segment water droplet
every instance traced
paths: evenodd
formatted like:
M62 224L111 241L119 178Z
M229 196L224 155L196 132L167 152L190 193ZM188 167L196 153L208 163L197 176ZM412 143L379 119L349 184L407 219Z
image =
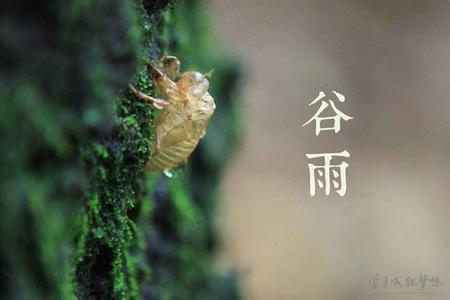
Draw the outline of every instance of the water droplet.
M170 171L172 170L164 170L163 172L166 177L171 178L172 178L174 174Z

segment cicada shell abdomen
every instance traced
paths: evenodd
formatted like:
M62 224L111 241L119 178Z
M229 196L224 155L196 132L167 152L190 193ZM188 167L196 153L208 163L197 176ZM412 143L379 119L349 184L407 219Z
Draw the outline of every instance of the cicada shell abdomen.
M180 142L174 145L169 146L161 149L151 157L151 159L147 165L147 170L168 170L176 166L180 163L186 160L196 147L199 141L198 139L189 139Z

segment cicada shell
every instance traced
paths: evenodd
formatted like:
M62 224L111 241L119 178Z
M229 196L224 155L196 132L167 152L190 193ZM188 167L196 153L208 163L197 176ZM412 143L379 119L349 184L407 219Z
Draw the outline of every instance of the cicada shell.
M183 73L179 72L180 64L179 60L173 56L166 56L161 58L158 64L148 64L148 68L156 85L164 99L159 99L144 94L136 89L130 84L129 86L132 92L139 98L153 104L156 108L165 110L163 114L155 120L155 142L151 153L151 157L146 167L149 170L168 170L174 167L180 163L186 161L197 146L199 142L205 135L208 122L212 115L215 109L214 98L208 93L209 83L208 79L213 71L203 74L196 71L191 71Z

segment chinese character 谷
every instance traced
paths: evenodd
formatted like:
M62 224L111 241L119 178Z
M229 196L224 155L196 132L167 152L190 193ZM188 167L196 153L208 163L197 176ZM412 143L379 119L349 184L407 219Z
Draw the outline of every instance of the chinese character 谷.
M308 164L310 176L310 195L314 196L316 192L316 183L320 189L325 189L325 195L330 195L331 185L332 184L337 193L341 196L345 195L347 186L346 181L346 170L349 165L348 163L344 161L341 164L331 165L331 161L333 157L343 157L347 158L351 156L348 151L344 151L337 153L308 154L305 155L310 159L323 157L324 161L324 165L315 165L311 163Z
M302 125L303 127L307 125L314 120L316 128L315 131L317 137L321 131L333 130L337 134L341 128L341 123L340 125L341 120L347 121L354 118L347 115L342 112L336 108L335 102L329 99L328 102L322 100L326 95L322 90L319 94L309 105L310 106L316 103L322 99L321 105L316 113L312 118ZM321 116L322 113L330 107L335 114L331 116ZM328 127L322 127L322 121L332 120L334 126ZM341 102L345 102L345 96L335 91L333 91L337 98Z

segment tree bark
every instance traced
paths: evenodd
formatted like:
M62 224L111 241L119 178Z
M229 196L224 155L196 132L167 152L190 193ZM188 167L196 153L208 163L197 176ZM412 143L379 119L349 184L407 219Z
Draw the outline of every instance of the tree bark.
M0 171L2 198L0 202L0 299L7 299L238 299L237 276L233 274L221 274L212 268L212 255L217 243L214 225L214 209L217 199L220 174L233 148L239 127L234 99L239 71L236 63L224 54L209 36L204 4L198 0L161 1L81 0L31 2L6 0L0 6L0 96L2 107L0 111ZM176 55L182 61L182 69L197 69L202 72L215 68L211 86L218 107L208 129L208 133L185 167L170 179L160 173L146 174L144 167L149 158L153 140L155 109L131 96L126 87L129 81L147 94L155 94L152 81L144 66L145 61L166 54Z

